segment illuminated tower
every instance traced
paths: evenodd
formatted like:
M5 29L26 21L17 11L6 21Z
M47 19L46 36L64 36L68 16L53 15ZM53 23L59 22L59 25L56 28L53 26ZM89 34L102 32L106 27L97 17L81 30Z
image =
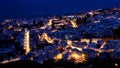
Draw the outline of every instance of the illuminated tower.
M30 36L29 32L30 34L29 30L25 29L24 38L24 47L23 45L25 52L25 54L28 54L30 50L29 39L30 41Z

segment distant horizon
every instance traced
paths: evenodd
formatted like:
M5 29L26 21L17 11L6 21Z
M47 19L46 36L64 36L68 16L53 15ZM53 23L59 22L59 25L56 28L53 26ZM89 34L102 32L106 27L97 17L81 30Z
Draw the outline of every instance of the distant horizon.
M120 0L91 0L93 1L87 0L0 0L0 18L10 18L25 17L34 17L38 16L39 17L43 16L58 15L73 13L86 11L99 9L102 8L102 9L107 8L120 7Z
M23 15L25 14L11 16L10 15L0 16L0 18L32 18L41 17L54 16L58 16L67 15L74 14L78 13L85 12L93 10L102 9L111 9L109 8L96 8L98 9L93 9L83 10L77 11L67 12L59 13L57 12L53 13L43 14L29 15ZM120 8L120 7L110 7L113 8Z

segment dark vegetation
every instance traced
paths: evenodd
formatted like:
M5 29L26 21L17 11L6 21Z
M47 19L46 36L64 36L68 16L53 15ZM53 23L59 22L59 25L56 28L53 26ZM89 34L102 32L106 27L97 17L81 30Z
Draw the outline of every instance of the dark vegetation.
M52 60L48 60L43 62L45 63L41 64L31 61L21 61L23 60L19 61L13 62L6 64L2 64L1 63L0 68L4 68L2 67L7 68L19 68L17 67L22 68L119 68L120 60L116 59L111 59L110 61L110 58L101 60L98 58L93 58L95 59L90 59L85 63L79 63L77 64L71 61L66 61L60 60L62 61L55 62ZM119 64L117 65L119 66L115 66L115 63Z

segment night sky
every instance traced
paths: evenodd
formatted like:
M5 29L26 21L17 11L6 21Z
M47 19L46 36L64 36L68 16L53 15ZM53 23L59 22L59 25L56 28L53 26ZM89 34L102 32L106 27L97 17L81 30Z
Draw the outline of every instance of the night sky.
M0 17L6 17L4 16L8 17L21 16L21 17L24 16L36 16L47 15L58 14L69 13L83 11L90 10L94 9L105 8L120 7L120 0L0 0Z

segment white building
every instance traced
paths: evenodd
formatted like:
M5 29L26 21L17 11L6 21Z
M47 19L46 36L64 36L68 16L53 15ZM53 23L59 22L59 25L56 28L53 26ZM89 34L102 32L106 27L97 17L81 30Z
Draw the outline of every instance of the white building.
M20 49L20 54L28 54L30 50L30 31L27 29L22 29L24 30L20 31L18 37L17 35L16 43L19 43L15 46L18 46L18 49Z
M24 42L22 43L24 43L23 47L25 51L25 54L28 54L30 50L30 31L26 29L25 28L24 38Z

